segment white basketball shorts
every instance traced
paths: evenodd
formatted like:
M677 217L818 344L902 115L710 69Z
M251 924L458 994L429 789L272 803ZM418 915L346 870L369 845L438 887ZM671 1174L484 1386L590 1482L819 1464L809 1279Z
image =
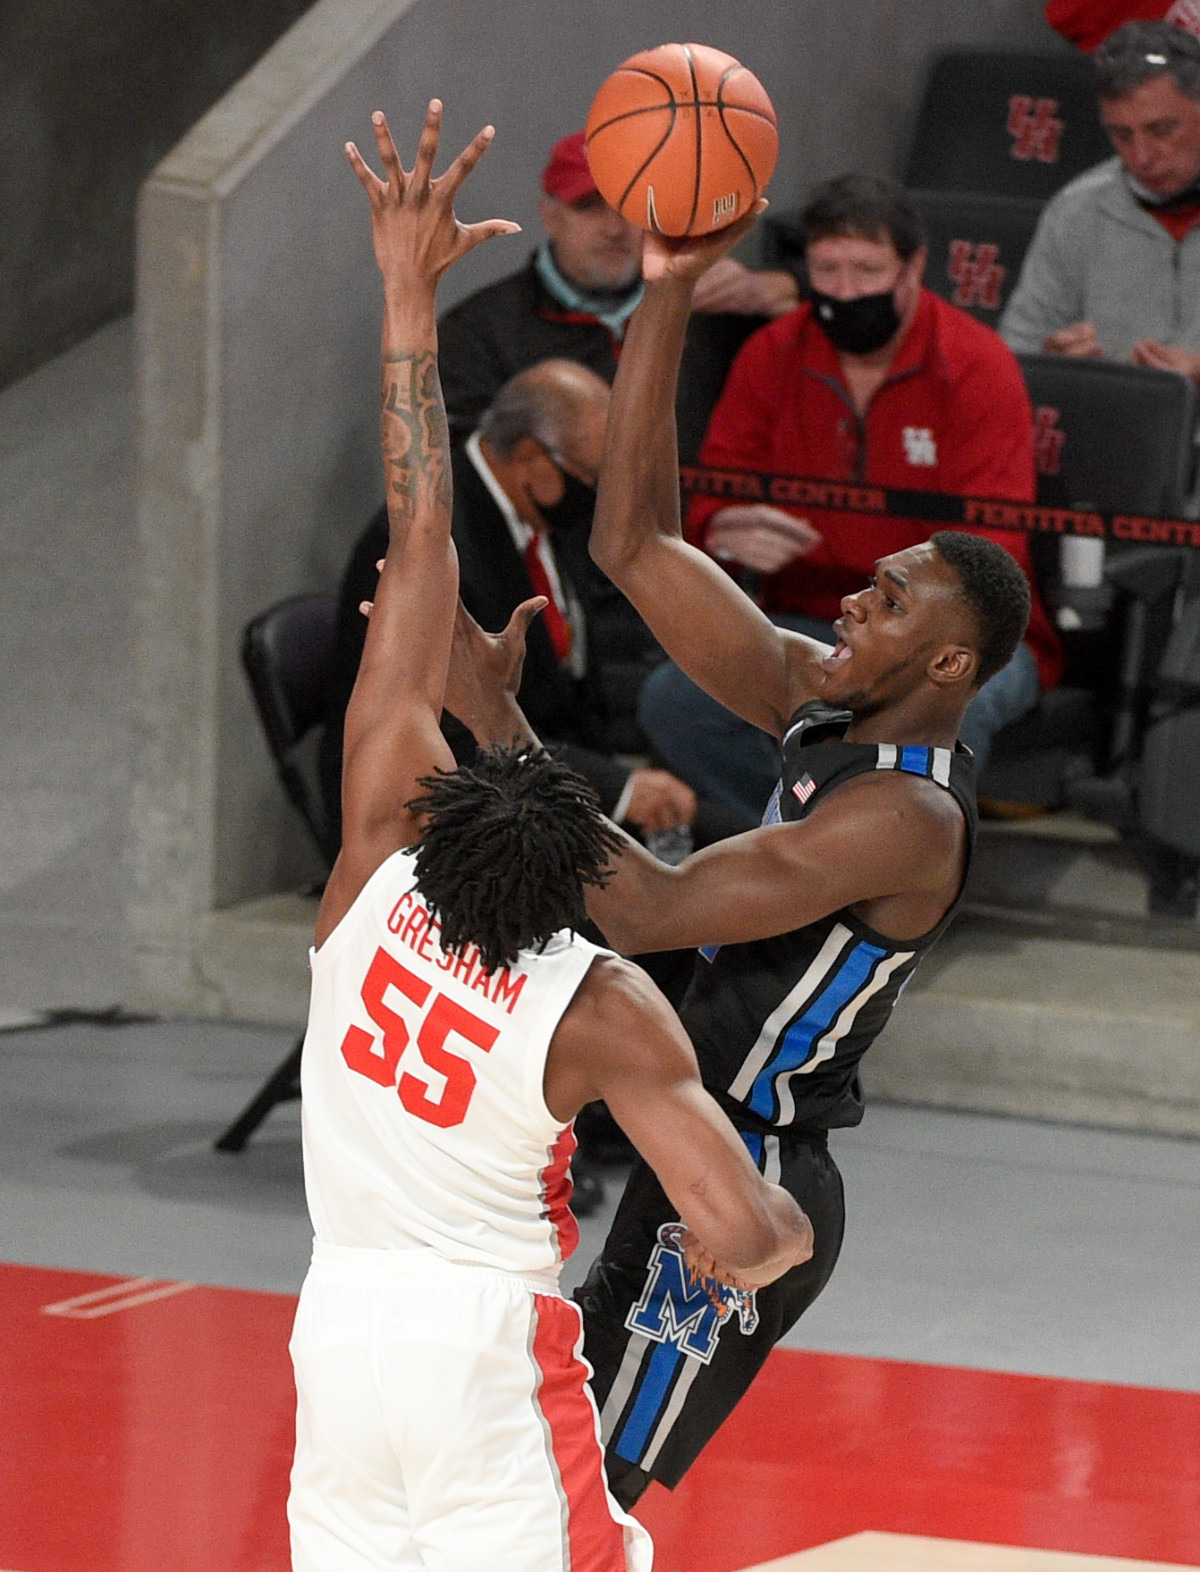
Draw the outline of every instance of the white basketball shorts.
M303 1288L290 1344L298 1391L297 1438L288 1509L294 1572L632 1572L650 1572L653 1552L648 1532L616 1505L605 1484L597 1414L588 1385L579 1312L551 1282L445 1261L432 1253L353 1249L317 1244Z

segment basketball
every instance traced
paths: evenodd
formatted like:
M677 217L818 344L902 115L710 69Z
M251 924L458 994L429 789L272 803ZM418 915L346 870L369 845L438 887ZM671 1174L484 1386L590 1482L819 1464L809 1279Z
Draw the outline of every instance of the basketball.
M743 215L763 192L773 172L778 152L777 120L770 98L755 76L730 55L702 44L668 44L632 55L603 82L594 99L586 125L587 158L597 187L604 199L634 225L671 237L701 236L725 227Z

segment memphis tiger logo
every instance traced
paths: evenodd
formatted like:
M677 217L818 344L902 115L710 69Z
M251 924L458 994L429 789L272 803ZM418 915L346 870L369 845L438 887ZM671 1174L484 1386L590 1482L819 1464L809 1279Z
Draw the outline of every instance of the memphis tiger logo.
M755 1292L732 1288L712 1280L690 1281L681 1243L685 1227L678 1221L660 1226L649 1263L646 1283L641 1296L626 1318L625 1327L658 1343L670 1342L685 1354L707 1364L712 1360L721 1330L735 1315L742 1335L751 1336L760 1324Z

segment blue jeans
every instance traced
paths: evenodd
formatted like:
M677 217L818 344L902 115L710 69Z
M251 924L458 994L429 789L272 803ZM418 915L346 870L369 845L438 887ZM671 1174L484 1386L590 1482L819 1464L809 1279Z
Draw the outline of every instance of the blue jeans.
M779 778L779 741L725 709L669 662L656 669L642 686L638 709L639 722L667 766L698 793L759 818ZM1021 643L1009 664L985 683L968 706L960 730L960 738L974 753L981 772L996 732L1034 707L1041 693L1036 661L1029 647ZM775 624L833 644L832 628L813 619L776 614Z

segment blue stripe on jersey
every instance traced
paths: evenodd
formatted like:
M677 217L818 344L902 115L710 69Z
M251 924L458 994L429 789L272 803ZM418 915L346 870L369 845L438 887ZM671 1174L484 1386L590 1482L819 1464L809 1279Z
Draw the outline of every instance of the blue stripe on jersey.
M652 1430L660 1412L676 1367L683 1356L676 1345L668 1340L656 1346L643 1376L637 1398L614 1446L617 1455L630 1463L638 1463L646 1449Z
M775 1117L774 1081L777 1076L799 1068L813 1053L817 1040L829 1029L839 1013L864 985L876 964L890 952L861 940L850 952L821 994L809 1005L804 1015L790 1026L784 1035L775 1054L763 1067L756 1078L748 1103L749 1108L764 1119Z
M761 1163L765 1138L759 1133L750 1131L740 1131L741 1139L747 1148L752 1159L757 1167L761 1167Z
M906 772L924 776L929 774L930 754L931 750L927 747L914 745L907 745L901 749L899 769Z

